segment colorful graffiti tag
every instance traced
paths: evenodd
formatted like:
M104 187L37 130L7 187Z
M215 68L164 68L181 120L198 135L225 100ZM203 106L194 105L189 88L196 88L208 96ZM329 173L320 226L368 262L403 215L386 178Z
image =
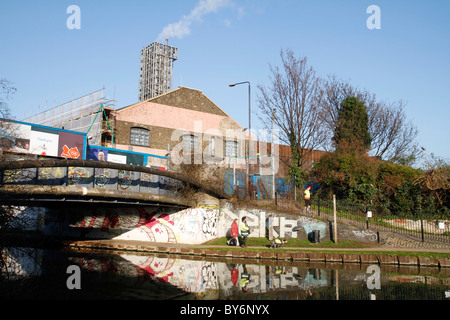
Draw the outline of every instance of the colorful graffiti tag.
M123 208L102 208L85 210L78 212L77 208L67 208L63 211L55 209L49 209L46 213L46 224L43 231L49 234L82 235L87 238L108 238L166 243L200 243L218 237L219 209L190 208L182 210L174 208L146 207L125 207Z

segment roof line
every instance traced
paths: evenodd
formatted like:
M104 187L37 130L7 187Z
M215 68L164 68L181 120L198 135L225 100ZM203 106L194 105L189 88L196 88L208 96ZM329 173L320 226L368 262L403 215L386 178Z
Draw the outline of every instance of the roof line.
M180 86L175 89L171 90L159 95L143 101L116 110L117 113L117 111L121 111L125 109L133 106L137 106L143 103L150 102L151 102L156 99L158 99L164 96L185 88L185 89L197 91L199 92L207 99L217 108L221 111L239 127L243 130L243 126L242 126L233 118L215 103L207 96L204 94L202 90L192 88L184 86ZM173 106L171 107L175 107L177 106Z

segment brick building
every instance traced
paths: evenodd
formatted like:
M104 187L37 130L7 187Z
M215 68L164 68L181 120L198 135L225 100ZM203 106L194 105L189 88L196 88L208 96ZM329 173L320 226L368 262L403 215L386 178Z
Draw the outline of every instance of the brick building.
M240 154L239 141L245 139L245 133L243 128L207 97L201 91L184 87L180 87L161 95L117 110L112 115L114 126L115 148L119 149L152 154L160 156L166 156L170 150L172 154L182 147L192 148L195 153L210 154L218 160L228 158L234 154Z
M199 90L183 87L178 88L150 99L117 110L109 114L114 130L114 148L124 150L156 155L160 157L149 158L148 165L167 167L168 162L164 157L169 155L174 159L179 153L181 147L186 147L192 152L203 155L198 159L204 163L212 160L214 165L226 166L242 174L246 173L247 167L246 156L248 160L248 132ZM261 175L270 176L272 165L269 157L272 153L271 143L253 143L248 168L250 175ZM281 145L276 145L275 153L277 165L276 176L280 178L287 176L291 157L291 150L289 146ZM306 162L305 170L311 169L314 162L319 160L325 152L313 150Z

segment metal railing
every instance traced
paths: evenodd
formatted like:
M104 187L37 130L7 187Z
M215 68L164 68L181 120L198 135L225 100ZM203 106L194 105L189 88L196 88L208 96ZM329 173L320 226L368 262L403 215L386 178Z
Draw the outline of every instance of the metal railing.
M427 242L439 242L450 243L450 219L444 217L436 216L431 218L420 214L414 216L398 215L389 215L380 213L369 207L340 200L336 200L336 217L338 222L363 228L374 231L387 231L402 235L416 241ZM332 199L317 198L313 198L310 212L304 212L310 216L314 216L333 221L334 217L334 204Z

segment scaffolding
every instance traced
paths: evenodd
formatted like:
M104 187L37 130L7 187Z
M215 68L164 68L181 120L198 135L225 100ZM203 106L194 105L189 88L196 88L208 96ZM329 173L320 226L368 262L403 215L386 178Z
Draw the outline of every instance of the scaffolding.
M102 142L102 133L105 131L103 127L104 115L106 118L105 108L110 109L113 100L109 100L105 99L104 88L102 89L60 105L53 108L24 119L25 122L85 133L89 133L90 139L89 143L93 145L100 145Z
M178 49L174 47L169 46L167 40L165 44L154 42L141 50L140 57L139 93L139 102L144 101L171 90L172 88L173 66L173 62L177 60L178 56Z

